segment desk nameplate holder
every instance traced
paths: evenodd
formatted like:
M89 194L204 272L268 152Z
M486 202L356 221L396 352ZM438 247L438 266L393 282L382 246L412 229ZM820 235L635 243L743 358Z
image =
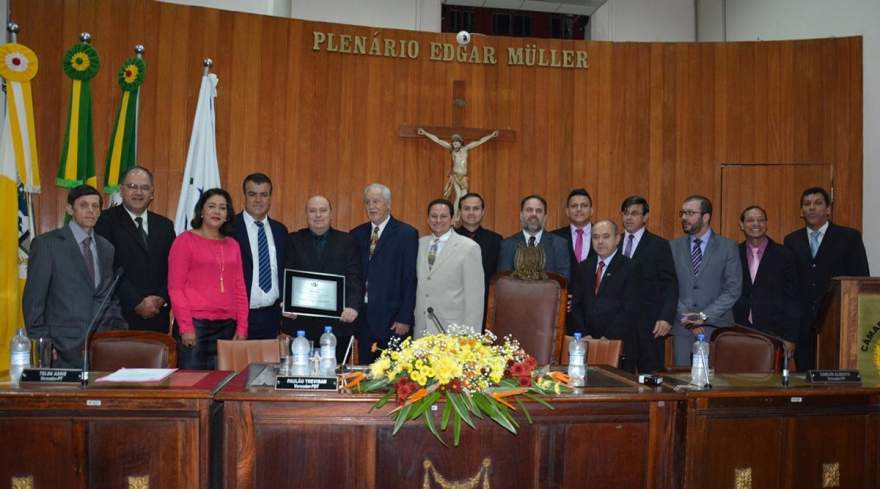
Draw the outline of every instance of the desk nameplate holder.
M807 370L806 380L810 383L819 384L859 384L862 380L861 376L858 370Z
M81 381L82 371L78 369L44 368L29 368L22 371L21 382L52 383L74 383L79 384Z
M334 391L338 390L338 378L336 375L330 376L323 376L317 375L313 376L297 375L276 375L275 390L327 390Z

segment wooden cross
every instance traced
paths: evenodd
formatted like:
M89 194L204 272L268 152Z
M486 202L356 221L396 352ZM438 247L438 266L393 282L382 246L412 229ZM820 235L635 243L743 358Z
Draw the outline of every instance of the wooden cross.
M453 80L452 100L453 109L451 126L402 125L399 129L399 136L409 138L422 138L416 131L420 127L446 140L450 140L453 135L458 134L467 142L481 138L496 129L490 128L473 128L464 126L465 112L466 103L465 98L466 93L465 80ZM515 141L516 132L512 130L499 129L498 141Z

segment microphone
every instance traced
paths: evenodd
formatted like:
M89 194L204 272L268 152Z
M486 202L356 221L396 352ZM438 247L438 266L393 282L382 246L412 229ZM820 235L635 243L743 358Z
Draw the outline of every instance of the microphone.
M87 328L84 341L83 366L81 376L81 384L84 388L88 383L88 373L89 339L99 320L103 316L110 298L114 295L117 286L121 278L124 274L124 270L120 268L115 272L113 281L107 289L107 293Z
M443 327L441 322L435 313L433 307L429 306L426 311L429 316L438 328L443 334L447 334L447 330Z

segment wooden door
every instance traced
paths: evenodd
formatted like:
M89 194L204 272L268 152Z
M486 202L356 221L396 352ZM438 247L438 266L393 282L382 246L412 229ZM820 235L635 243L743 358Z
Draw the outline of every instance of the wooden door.
M756 205L763 207L768 212L768 235L780 244L786 235L792 231L803 226L800 211L799 199L803 190L813 186L821 186L832 192L832 181L833 167L829 165L811 164L785 165L776 164L772 165L722 165L722 189L721 208L716 211L714 229L720 230L721 234L738 242L744 239L739 223L740 214L747 206Z

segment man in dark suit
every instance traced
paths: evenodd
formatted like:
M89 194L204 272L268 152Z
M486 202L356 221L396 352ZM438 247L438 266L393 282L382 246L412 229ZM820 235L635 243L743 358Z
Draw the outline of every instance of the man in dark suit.
M358 319L355 333L358 338L360 363L368 364L378 356L378 351L373 351L372 344L384 349L392 335L402 337L410 334L414 319L417 280L416 275L416 262L418 250L418 233L415 228L394 218L391 214L391 191L387 186L375 183L368 186L364 192L364 205L369 221L353 229L352 233L358 244L365 281L364 306Z
M522 231L502 240L498 265L498 271L512 271L514 267L514 256L517 248L527 246L537 246L543 248L545 255L545 271L558 273L567 280L571 280L571 271L566 241L562 238L544 230L546 220L547 204L545 199L538 195L530 195L521 200L521 215Z
M477 193L468 193L459 200L459 207L462 222L460 227L455 228L456 232L473 240L480 246L484 276L484 304L483 325L485 328L486 310L488 295L488 289L491 278L496 272L500 247L502 239L501 235L481 226L482 220L485 214L485 205L482 196Z
M86 184L71 189L68 195L67 213L71 216L70 222L65 226L36 237L31 244L28 273L23 295L23 312L28 336L33 339L44 337L52 339L57 356L52 367L65 368L82 368L84 342L89 323L98 311L108 294L112 294L111 286L114 280L113 256L115 251L111 243L92 231L101 212L102 200L97 190ZM98 319L98 330L126 329L127 325L120 312L117 300L111 296L106 310Z
M637 296L640 302L635 339L637 366L639 372L653 372L664 368L664 340L671 330L675 317L678 298L678 285L672 253L668 241L648 231L646 227L650 212L648 203L642 196L629 196L622 202L621 209L625 232L618 246L618 251L638 266L640 290Z
M592 225L590 220L592 215L592 200L590 195L583 187L571 191L568 196L565 211L570 223L551 232L564 239L569 252L570 276L572 277L579 264L595 253L591 245Z
M596 338L618 339L623 341L622 369L633 371L637 366L636 323L637 314L635 303L639 289L637 265L618 252L617 248L620 238L616 224L609 220L601 220L592 226L592 247L595 253L578 266L575 277L572 281L572 304L570 333L579 331L586 335Z
M154 182L152 173L146 168L135 166L124 172L120 189L122 204L108 209L101 214L95 227L95 232L108 240L115 247L114 268L122 268L125 273L121 279L117 291L123 315L131 329L169 333L170 300L167 288L168 257L172 243L176 237L172 221L148 210L154 195Z
M245 178L242 185L244 196L244 211L236 216L233 222L233 236L240 245L245 283L249 299L248 332L247 339L272 339L277 337L280 329L281 315L280 302L282 286L282 270L288 230L282 223L268 217L273 189L272 182L266 174L254 173Z
M748 326L781 338L793 346L798 339L800 308L797 280L797 273L794 256L788 248L775 242L767 236L767 215L765 210L758 206L749 206L740 215L740 227L747 239L739 245L740 260L742 265L742 293L734 308L734 318L737 324Z
M356 240L349 234L332 228L332 205L326 197L318 195L309 199L305 207L308 226L289 235L283 268L322 273L342 275L346 278L345 302L340 319L300 316L285 313L281 329L285 333L294 337L296 330L304 330L307 337L317 345L324 331L323 327L329 325L337 338L337 361L342 362L344 354L353 333L353 323L356 319L363 304L364 292L361 263Z
M807 226L787 235L783 243L794 253L800 286L801 317L797 348L795 356L799 370L816 368L816 324L817 315L830 290L832 278L836 276L870 276L864 244L860 233L854 229L833 224L830 220L832 202L827 191L819 186L805 189L801 197L801 215Z

